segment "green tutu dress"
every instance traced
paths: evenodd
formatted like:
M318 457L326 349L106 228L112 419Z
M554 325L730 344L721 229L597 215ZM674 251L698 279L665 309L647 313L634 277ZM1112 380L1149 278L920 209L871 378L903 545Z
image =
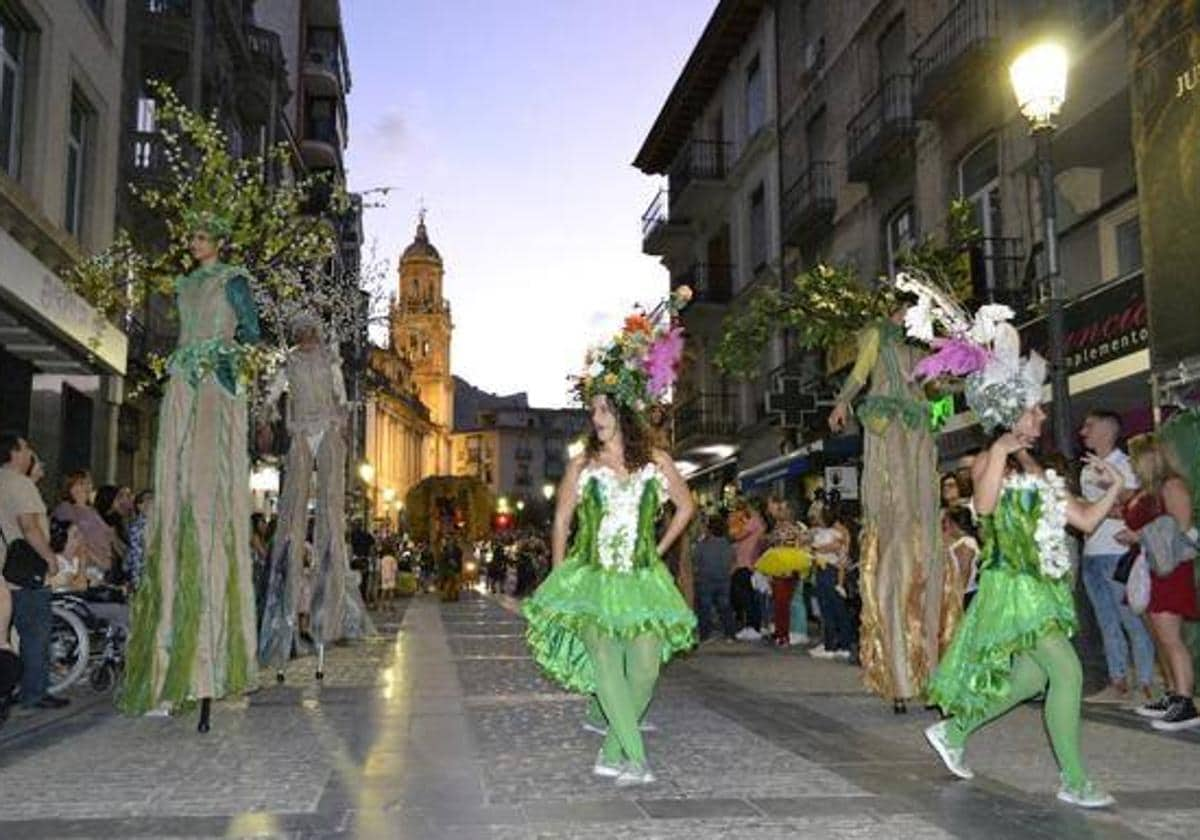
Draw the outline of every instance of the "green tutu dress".
M586 467L580 477L576 536L564 561L551 573L522 608L527 621L527 639L534 659L551 677L572 691L588 694L596 692L595 673L582 637L589 631L597 628L602 634L626 640L646 634L657 635L661 642L661 658L664 663L678 652L692 648L696 619L656 551L655 522L664 496L665 479L652 463L625 479L607 467Z
M981 517L982 546L978 590L928 688L928 700L965 724L982 719L988 709L1007 694L1014 655L1033 650L1045 635L1056 633L1071 637L1078 628L1070 577L1063 568L1055 576L1044 571L1042 554L1036 536L1050 486L1023 486L1010 482L1003 491L994 513Z

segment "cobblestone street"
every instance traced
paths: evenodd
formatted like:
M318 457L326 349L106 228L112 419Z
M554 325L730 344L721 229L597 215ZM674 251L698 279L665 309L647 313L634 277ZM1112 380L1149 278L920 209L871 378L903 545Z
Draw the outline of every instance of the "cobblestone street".
M1154 735L1124 711L1089 711L1085 726L1085 754L1098 779L1116 793L1118 810L1085 814L1054 802L1055 769L1033 705L1020 710L977 736L969 757L979 777L973 783L951 782L920 736L932 713L898 716L859 689L855 669L765 648L716 645L669 666L649 717L658 729L648 736L648 751L659 781L649 787L620 789L590 774L599 739L580 730L586 704L542 679L523 647L521 620L501 603L475 596L447 606L426 595L382 616L378 639L333 651L323 686L314 684L311 659L294 662L284 686L269 685L245 702L216 705L212 734L197 736L194 718L128 720L114 714L104 698L74 703L68 715L45 727L17 717L0 734L0 837L234 837L529 838L954 838L1195 838L1200 822L1199 737Z

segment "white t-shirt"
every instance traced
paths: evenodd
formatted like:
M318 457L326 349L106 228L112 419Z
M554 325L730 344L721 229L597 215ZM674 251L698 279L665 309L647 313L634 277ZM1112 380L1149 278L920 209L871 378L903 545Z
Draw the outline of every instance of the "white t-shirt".
M1126 527L1120 519L1106 518L1086 540L1083 552L1084 556L1115 555L1122 554L1128 549L1115 539L1115 535ZM1122 475L1127 490L1137 490L1139 484L1133 472L1128 455L1119 449L1114 449L1104 459ZM1094 469L1086 465L1081 474L1081 488L1083 497L1090 502L1102 498L1108 487L1101 483Z
M49 539L49 530L46 507L37 487L30 478L21 473L6 467L0 467L0 525L6 541L13 541L24 537L18 521L18 516L32 514L38 516L43 535ZM0 569L2 569L6 547L5 542L0 542Z

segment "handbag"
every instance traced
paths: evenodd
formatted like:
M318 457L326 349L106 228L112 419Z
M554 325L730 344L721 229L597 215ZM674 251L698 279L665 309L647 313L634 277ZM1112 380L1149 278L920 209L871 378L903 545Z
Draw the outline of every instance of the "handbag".
M1136 545L1129 548L1119 559L1113 572L1112 579L1116 582L1124 584L1128 582L1133 565L1141 553L1141 549L1140 545Z
M1149 605L1151 593L1151 583L1149 565L1144 555L1139 553L1132 564L1128 580L1126 584L1126 600L1133 613L1139 615L1143 614Z
M0 529L0 539L7 545L3 571L4 577L8 582L22 588L40 588L45 586L45 579L48 572L48 564L29 542L22 538L9 541Z

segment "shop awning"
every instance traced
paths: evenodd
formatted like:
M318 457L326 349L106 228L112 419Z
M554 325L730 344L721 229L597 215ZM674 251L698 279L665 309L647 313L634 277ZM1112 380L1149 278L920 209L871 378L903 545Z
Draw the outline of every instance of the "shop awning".
M740 490L745 491L768 485L776 481L802 475L810 469L813 454L822 451L825 441L818 440L797 449L789 453L754 466L738 473L737 478Z

